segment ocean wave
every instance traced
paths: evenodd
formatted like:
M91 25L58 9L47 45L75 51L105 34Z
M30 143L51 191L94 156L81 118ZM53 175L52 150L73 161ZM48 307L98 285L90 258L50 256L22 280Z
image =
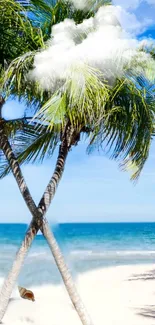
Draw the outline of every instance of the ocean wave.
M71 256L75 256L94 257L99 257L99 258L111 256L139 256L137 255L144 256L155 256L155 251L149 250L137 250L139 251L133 250L121 250L117 251L113 250L107 251L97 252L90 250L76 250L71 252L70 251Z
M74 259L75 258L79 258L79 259L83 258L87 258L89 259L94 258L102 259L121 257L119 258L128 257L146 257L154 257L155 259L155 251L151 250L136 250L138 251L132 250L123 250L125 251L120 250L114 251L116 250L98 252L90 250L74 250L72 251L66 251L68 252L64 254L67 258L69 257ZM33 252L29 254L28 259L32 259L34 258L40 260L44 259L45 261L53 259L52 253L48 251L44 251L42 252Z

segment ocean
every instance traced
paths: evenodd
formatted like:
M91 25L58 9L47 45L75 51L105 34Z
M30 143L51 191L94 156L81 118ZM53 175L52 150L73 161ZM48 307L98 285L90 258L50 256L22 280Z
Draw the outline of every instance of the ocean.
M70 224L61 224L53 226L53 230L61 248L66 261L72 273L74 278L91 270L95 270L112 266L138 264L149 264L155 262L155 223L80 223L74 223ZM43 236L39 234L34 241L29 251L18 280L18 283L27 287L48 284L60 284L62 280L58 272L48 246ZM4 278L7 274L15 257L18 248L28 226L24 224L0 224L0 278Z

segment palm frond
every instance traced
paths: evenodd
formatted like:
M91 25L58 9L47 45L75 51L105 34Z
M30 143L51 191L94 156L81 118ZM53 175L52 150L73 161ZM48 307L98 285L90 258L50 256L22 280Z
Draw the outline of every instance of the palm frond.
M71 125L76 128L83 126L86 124L94 126L99 123L99 120L105 116L105 105L109 98L109 88L105 80L101 81L101 73L97 70L90 67L86 65L77 66L70 70L70 72L65 82L52 96L35 116L34 118L39 117L44 123L48 123L51 128L57 123L64 123L66 119L70 121Z
M13 0L0 0L0 10L1 14L0 27L1 42L0 43L0 65L5 66L5 61L8 64L16 57L26 52L31 50L35 50L43 46L43 37L41 29L34 27L31 20L27 15L27 10L23 7L17 2Z
M125 79L124 82L118 80L116 86L112 91L110 100L107 104L106 109L107 115L104 121L102 121L99 129L89 149L90 150L92 145L98 145L102 147L104 144L104 149L108 154L112 152L110 156L113 159L118 159L124 162L119 165L124 168L130 163L137 166L136 172L132 175L132 179L138 178L148 156L154 130L155 122L155 98L151 91L149 93L148 87L143 87L134 83L130 79ZM146 86L145 81L143 86Z
M34 56L35 58L36 51L32 51L34 52L29 52L13 60L6 71L4 72L2 78L1 76L0 82L1 92L6 95L5 96L6 100L10 95L14 96L18 96L19 101L20 100L24 100L27 105L28 106L35 107L36 111L48 98L48 92L41 89L38 82L33 82L29 77L29 73L33 66Z
M10 170L10 168L7 160L5 156L1 150L0 151L0 179L3 178L9 174Z
M100 0L96 1L94 0L90 1L90 5L88 9L89 10L82 10L76 9L73 5L72 1L65 0L61 0L57 1L51 0L43 1L45 0L31 0L31 5L30 10L34 13L37 18L38 16L38 21L42 23L44 22L47 25L46 23L48 22L50 29L49 31L51 32L51 27L54 25L63 21L67 18L69 19L73 19L77 25L83 21L83 20L92 17L101 5L108 5L112 2L111 1L105 0Z
M60 126L58 125L53 130L49 130L47 126L42 126L40 129L36 123L30 124L23 120L21 122L19 121L13 123L9 122L5 125L5 129L8 133L8 137L9 137L12 148L18 160L19 164L22 164L32 162L32 163L37 162L39 163L48 158L51 157L54 151L57 147L60 140ZM7 161L1 151L0 158L0 178L4 177L10 173L10 168Z
M37 161L38 162L43 162L43 160L48 158L51 157L58 144L60 141L60 135L59 124L57 127L57 133L55 127L54 130L49 130L47 126L43 126L40 128L38 128L38 125L33 126L29 125L26 130L25 129L23 133L19 132L16 137L16 145L15 152L17 156L18 160L20 164L31 162L33 163Z

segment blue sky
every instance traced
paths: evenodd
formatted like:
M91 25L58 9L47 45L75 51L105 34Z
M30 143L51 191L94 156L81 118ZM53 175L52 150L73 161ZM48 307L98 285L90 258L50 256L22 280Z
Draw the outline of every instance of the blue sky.
M96 221L100 222L127 221L155 221L154 197L155 181L155 141L153 141L150 155L142 174L136 186L130 181L130 175L119 170L117 162L108 159L104 155L100 155L96 152L89 156L86 153L86 144L81 143L70 152L63 177L55 197L47 214L49 220L56 222L75 222L79 221L92 222ZM0 201L1 207L0 222L29 222L31 218L30 214L21 196L13 176L9 175L4 179L0 181ZM136 0L114 0L115 4L123 6L126 15L123 24L129 19L132 23L132 27L135 32L138 29L139 38L144 35L148 37L155 38L155 25L154 21L155 13L155 0L144 1ZM22 167L23 172L32 194L36 202L38 202L43 192L52 173L57 156L53 156L51 160L46 161L42 166L31 165ZM14 101L8 101L5 105L3 112L5 117L10 117L20 116L23 110L23 106Z

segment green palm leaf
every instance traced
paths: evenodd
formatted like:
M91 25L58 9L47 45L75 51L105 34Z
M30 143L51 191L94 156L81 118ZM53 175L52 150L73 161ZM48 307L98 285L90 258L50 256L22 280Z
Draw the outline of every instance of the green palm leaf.
M9 64L14 58L26 52L31 50L35 50L43 46L43 38L41 29L35 27L27 16L26 9L17 2L13 0L0 0L0 10L1 14L0 27L1 42L0 43L0 66L4 66L6 61Z
M31 161L32 163L37 162L41 162L45 159L50 158L57 146L60 141L60 127L61 126L57 125L57 132L56 130L56 126L54 130L49 130L48 126L41 126L41 128L38 127L38 123L29 124L26 119L11 121L6 122L5 127L5 132L10 140L12 147L17 158L20 164L27 163ZM1 151L0 160L0 178L2 178L9 174L10 170L8 163Z
M120 167L124 167L130 162L138 167L136 171L132 176L132 179L138 178L146 160L148 158L149 150L154 132L155 118L155 101L153 93L148 91L149 90L134 83L128 79L123 82L118 80L116 88L118 87L119 91L114 90L114 96L112 92L111 100L107 104L107 110L109 113L104 121L101 122L100 130L99 130L95 139L95 145L105 145L105 141L107 138L107 146L109 149L108 154L111 152L110 158L124 160Z

